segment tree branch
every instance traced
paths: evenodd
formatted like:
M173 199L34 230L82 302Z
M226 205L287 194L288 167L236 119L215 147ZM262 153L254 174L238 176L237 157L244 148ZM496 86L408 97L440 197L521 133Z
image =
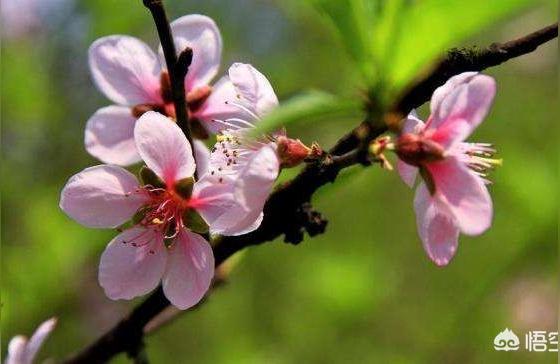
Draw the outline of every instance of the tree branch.
M440 61L430 73L405 92L401 99L397 102L394 108L395 110L405 114L429 100L435 89L443 84L452 76L463 72L472 71L481 71L490 67L499 65L511 59L534 51L541 45L557 37L558 35L558 22L520 38L503 43L494 43L484 49L473 48L453 49L447 52L446 57Z
M188 118L184 84L184 79L186 75L192 59L192 50L189 48L182 50L178 59L177 53L173 39L170 26L162 0L143 0L144 5L151 13L155 23L160 41L163 51L171 84L171 88L176 117L177 124L182 130L186 136L188 141L192 146L192 138Z
M305 230L311 236L324 232L326 221L317 213L311 209L310 201L314 192L324 185L333 182L342 169L359 164L368 165L367 150L369 142L387 130L383 120L372 121L382 118L370 113L367 120L339 140L335 146L319 161L307 165L301 173L291 181L278 188L269 198L264 209L264 219L258 230L242 236L223 237L213 249L217 267L235 253L249 246L258 245L284 235L287 242L298 243L303 239ZM395 105L392 112L405 113L427 101L435 89L445 82L451 76L467 71L479 71L532 51L542 44L556 37L558 33L557 23L520 39L501 44L495 44L482 51L476 49L450 50L447 55L432 72L409 89ZM81 363L104 362L120 352L137 353L142 346L143 327L170 304L159 288L112 329L65 363ZM158 3L158 1L144 1L151 3Z
M520 38L503 43L494 43L484 49L480 49L476 47L459 49L455 48L448 51L443 59L426 75L406 90L392 108L392 111L399 115L405 115L413 109L428 101L436 88L442 85L452 76L469 71L481 71L488 68L499 65L509 60L534 51L540 46L558 36L558 23L555 23ZM339 140L333 150L335 154L345 153L355 148L359 141L359 135L369 128L368 123L363 123Z

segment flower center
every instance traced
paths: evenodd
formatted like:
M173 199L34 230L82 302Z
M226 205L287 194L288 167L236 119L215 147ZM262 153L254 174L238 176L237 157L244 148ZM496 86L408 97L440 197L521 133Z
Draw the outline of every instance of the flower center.
M173 99L172 86L168 72L163 71L160 76L160 95L163 102L162 104L151 103L135 105L132 109L132 114L135 118L139 118L143 114L148 111L156 111L164 115L172 118L176 118L175 109ZM190 119L193 113L200 109L212 92L212 88L206 85L194 89L188 92L186 96L187 111L189 114Z
M163 234L165 238L173 238L177 236L181 229L185 227L183 219L183 214L189 209L189 198L185 199L176 192L172 190L149 186L143 186L143 192L147 194L149 198L149 202L138 210L135 216L136 223L147 228L157 228Z
M162 234L165 239L171 239L177 236L182 228L188 228L193 231L203 233L207 232L207 227L204 221L196 211L196 204L200 205L202 201L191 197L194 185L194 179L190 177L179 180L171 187L166 186L162 180L151 170L147 167L143 167L140 172L140 177L143 183L143 187L140 187L136 192L143 194L148 198L148 202L137 211L133 218L133 223L148 228L154 229Z

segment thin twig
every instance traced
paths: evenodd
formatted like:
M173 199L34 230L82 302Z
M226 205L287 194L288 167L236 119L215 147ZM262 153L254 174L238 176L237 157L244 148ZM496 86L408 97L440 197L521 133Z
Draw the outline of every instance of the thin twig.
M170 26L165 9L161 0L143 0L144 5L151 13L155 23L169 74L177 124L182 130L186 136L188 141L192 146L192 138L188 118L184 82L185 77L192 58L192 50L189 48L182 50L178 61L177 53Z
M448 51L446 57L435 66L431 73L419 81L411 88L405 92L403 96L396 104L394 110L403 113L407 113L412 109L417 107L428 101L435 89L447 81L451 76L468 71L481 71L487 68L499 65L510 59L535 51L541 45L557 37L558 35L558 22L520 38L503 43L494 43L484 49L473 48L455 49Z
M314 192L324 185L334 181L341 170L353 165L365 163L363 156L369 142L386 131L386 126L372 123L370 119L356 127L353 131L342 137L326 156L321 161L309 165L295 178L275 191L269 198L264 209L264 219L259 229L245 235L232 237L223 237L213 250L217 267L235 253L247 247L273 240L283 234L291 243L303 239L302 229L313 235L324 230L324 220L311 212L309 203ZM419 82L407 92L394 109L398 112L407 112L410 108L415 107L428 100L434 90L452 75L471 70L481 70L501 63L532 51L540 45L557 36L558 30L556 24L514 41L505 43L499 46L494 45L483 51L477 50L450 51L447 56L432 73ZM142 346L143 327L170 304L159 287L156 291L113 328L66 363L81 363L104 362L120 352L133 352Z

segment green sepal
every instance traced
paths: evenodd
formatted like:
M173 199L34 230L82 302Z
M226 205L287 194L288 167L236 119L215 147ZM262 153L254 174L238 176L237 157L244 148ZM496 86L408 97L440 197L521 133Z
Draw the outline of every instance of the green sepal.
M154 171L149 168L145 166L143 166L140 170L139 174L140 178L141 181L143 185L150 185L157 188L162 188L166 187L164 182Z
M175 238L164 238L164 244L166 248L168 248L172 247L175 242Z
M192 231L200 234L204 234L208 232L209 228L207 224L202 217L198 214L196 210L192 209L187 209L183 214L183 222L188 229Z
M175 185L174 188L178 195L185 199L189 199L191 197L194 183L194 178L190 177L179 180Z
M136 211L131 220L133 225L136 225L140 223L144 218L146 214L147 210L145 207L141 207Z
M428 169L420 165L419 170L420 174L426 185L428 189L428 190L432 196L435 194L436 190L436 186L432 175Z
M122 224L115 228L116 231L120 233L133 227L134 227L135 224L130 220Z

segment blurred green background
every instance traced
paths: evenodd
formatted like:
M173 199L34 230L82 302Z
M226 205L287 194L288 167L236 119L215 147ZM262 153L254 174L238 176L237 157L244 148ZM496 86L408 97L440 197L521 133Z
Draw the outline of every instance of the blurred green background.
M147 338L147 354L154 363L549 363L557 361L554 353L494 352L493 337L508 326L521 337L529 330L557 331L557 131L557 42L552 42L535 52L486 72L496 78L499 89L491 114L471 139L495 143L505 164L492 175L495 216L493 228L478 238L461 237L459 252L448 268L438 268L427 259L416 234L412 205L413 194L395 174L375 168L352 167L336 184L323 188L315 197L314 205L330 219L327 233L294 247L280 241L249 249L230 276L228 284L214 292L202 308L187 313ZM4 0L1 71L2 125L2 353L6 353L7 340L16 334L30 334L40 322L51 316L59 317L59 325L39 356L61 358L93 340L112 325L138 302L113 302L106 298L96 280L99 255L115 232L86 229L66 217L58 208L59 192L69 176L97 162L83 150L83 130L87 119L97 108L110 104L93 86L87 66L87 48L96 38L111 34L131 34L157 46L157 39L151 18L139 0L80 0L20 1L17 10L10 12ZM250 62L268 76L282 101L306 89L318 89L357 99L369 84L382 87L388 98L425 67L443 48L509 40L554 22L557 14L555 2L496 1L495 13L488 13L494 2L471 1L386 1L385 15L371 20L379 33L370 32L369 14L359 6L375 1L331 0L212 0L202 1L170 0L166 2L171 19L190 13L207 14L216 20L224 36L223 71L234 61ZM356 116L305 120L288 125L290 134L307 142L316 140L327 147L360 119ZM339 27L350 12L373 40L383 31L393 37L395 29L402 29L400 46L389 47L395 40L387 36L366 53L348 39L356 29ZM432 11L404 12L402 6L411 7L432 3ZM123 354L115 362L127 362Z

